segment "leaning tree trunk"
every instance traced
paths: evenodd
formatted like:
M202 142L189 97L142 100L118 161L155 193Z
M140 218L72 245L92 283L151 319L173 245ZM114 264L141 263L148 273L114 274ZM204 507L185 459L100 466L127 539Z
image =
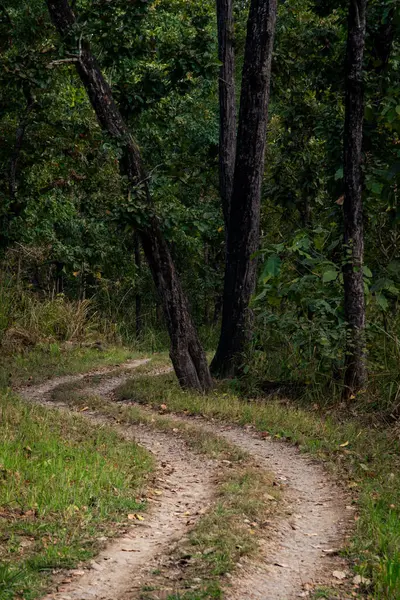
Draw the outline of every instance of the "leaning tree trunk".
M362 147L364 108L363 85L363 61L365 42L367 0L351 0L349 12L346 64L346 97L344 143L344 176L345 190L343 207L344 211L344 233L345 263L343 268L344 278L344 297L345 315L348 326L344 386L343 397L347 399L362 389L367 380L365 330L366 321L363 270L364 249L362 195Z
M225 223L226 233L228 235L230 207L233 187L236 147L236 109L235 76L234 29L233 0L217 0L217 14L218 36L219 59L221 63L219 78L220 129L219 159L220 193Z
M224 289L222 327L218 348L211 366L213 373L221 377L232 376L240 366L251 328L249 313L249 303L255 288L257 264L254 254L259 248L261 190L264 166L273 44L276 20L277 0L252 0L248 20L243 72L234 179L227 240L227 252Z
M109 135L117 141L122 152L121 164L132 187L148 208L147 223L139 232L143 249L151 271L156 287L161 299L165 318L171 341L170 356L179 381L183 387L206 391L211 388L212 382L206 358L200 343L189 312L186 298L181 286L170 252L162 233L150 194L139 150L130 133L113 99L110 86L103 76L98 64L91 52L88 42L79 41L79 53L75 60L77 70L101 126ZM52 20L60 35L78 47L74 40L75 16L69 5L68 0L47 0L48 9Z

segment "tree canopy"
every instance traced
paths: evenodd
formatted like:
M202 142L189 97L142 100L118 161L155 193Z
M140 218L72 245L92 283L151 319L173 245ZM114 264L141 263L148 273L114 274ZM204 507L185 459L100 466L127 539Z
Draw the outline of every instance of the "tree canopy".
M154 216L165 239L188 300L191 313L209 347L215 348L222 305L226 234L219 184L220 103L219 98L221 55L219 51L215 1L156 0L133 2L99 0L70 2L77 18L66 38L58 35L44 1L2 0L0 7L0 222L3 269L39 295L63 293L70 298L93 298L95 308L117 323L121 334L131 340L135 334L135 297L140 295L146 328L164 328L148 268L135 262L134 231L144 231ZM307 385L341 382L348 352L348 316L345 309L343 267L346 261L344 201L346 168L343 151L346 104L346 46L348 38L348 3L323 0L279 2L271 71L271 87L265 161L262 166L260 243L250 252L257 266L251 302L252 328L240 361L241 373L274 380L293 379ZM398 192L400 169L399 39L400 9L394 0L370 0L367 8L364 55L362 63L363 119L361 176L365 254L360 287L366 302L366 345L368 369L380 375L388 394L396 394L398 377L392 373L398 356L400 273ZM121 142L104 134L75 67L80 51L88 42L121 115L139 148L146 180L133 187L121 165L123 150ZM235 0L232 6L237 113L239 108L250 1ZM151 212L140 190L147 185L153 204Z

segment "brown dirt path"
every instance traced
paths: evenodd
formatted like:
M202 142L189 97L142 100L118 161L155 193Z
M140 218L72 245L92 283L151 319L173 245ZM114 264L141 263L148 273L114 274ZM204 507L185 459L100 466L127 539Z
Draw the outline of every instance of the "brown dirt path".
M137 442L153 453L160 468L156 482L159 501L154 502L150 512L145 515L145 520L136 522L129 528L124 536L114 540L91 563L88 569L73 570L58 586L58 590L45 596L44 600L119 600L136 597L136 594L149 579L153 562L157 557L167 553L171 545L185 535L212 499L214 473L216 462L197 455L189 451L183 441L176 437L139 426L126 427L113 425L124 438ZM58 378L40 385L19 390L21 395L27 400L50 405L45 396L57 386L85 378L79 375ZM128 376L124 375L103 381L102 388L112 389ZM85 413L86 417L97 423L107 423L106 419L95 415ZM130 363L132 369L146 361L137 361ZM68 410L64 405L50 403L62 410Z
M254 430L220 425L205 425L205 428L221 436L245 450L254 457L260 466L274 473L277 480L285 490L283 497L285 517L272 524L267 538L260 549L258 564L249 563L232 578L232 588L226 592L229 600L288 600L308 596L310 591L317 586L337 585L338 581L331 574L335 571L346 572L346 563L331 551L342 547L349 524L350 511L346 509L348 499L345 492L333 482L320 464L303 454L295 447L269 438L263 440Z
M322 466L286 443L261 438L255 431L196 419L199 427L221 436L248 452L260 466L275 474L277 481L284 489L284 518L268 524L257 562L244 561L226 586L226 597L230 600L291 600L308 596L316 586L337 583L331 574L336 571L346 572L346 565L333 551L342 547L352 511L347 510L348 499L342 489L332 481ZM193 515L211 501L214 462L192 454L179 438L137 426L121 428L127 437L133 438L150 450L161 464L168 461L170 471L164 482L159 482L164 491L159 506L152 511L145 527L132 528L124 538L115 541L94 561L92 569L57 593L47 596L45 600L120 600L137 598L138 584L147 581L152 560L166 553L170 544L186 534L187 524L178 515L188 513ZM39 386L24 389L21 394L28 400L44 402L46 394L62 383L83 379L84 375L60 378ZM129 376L125 374L103 380L96 387L97 394L108 395ZM188 421L186 417L169 416L173 419ZM135 361L131 367L139 366L144 361ZM99 419L94 414L88 418Z

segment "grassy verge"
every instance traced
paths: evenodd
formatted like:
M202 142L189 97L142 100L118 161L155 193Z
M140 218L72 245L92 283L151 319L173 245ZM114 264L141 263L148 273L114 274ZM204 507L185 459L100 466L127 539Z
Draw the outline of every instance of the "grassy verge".
M129 359L138 357L138 353L121 347L107 347L99 349L95 347L75 347L61 346L54 343L33 348L32 350L10 356L1 356L0 375L0 389L15 387L29 383L38 383L51 377L88 371L93 368L104 366L118 365Z
M243 556L250 556L255 553L263 526L278 507L279 492L270 475L256 467L246 453L222 438L190 423L177 422L161 414L155 414L135 406L120 404L86 393L85 382L80 381L73 384L59 385L51 394L53 400L65 403L79 410L87 407L124 424L141 424L182 437L190 448L199 453L223 462L224 467L217 482L215 502L209 507L205 507L204 512L187 539L180 541L169 557L167 565L153 576L143 590L141 598L149 600L153 597L152 591L162 589L170 592L170 598L197 600L222 598L221 577L231 573ZM144 365L138 379L146 378L149 367ZM179 573L171 587L170 569ZM159 406L162 413L165 407Z
M169 600L217 600L224 597L221 586L241 562L243 558L254 555L258 547L258 539L266 521L276 509L276 503L271 502L271 495L265 492L271 491L271 478L263 472L248 464L234 466L225 472L218 482L216 499L212 505L198 522L187 538L181 541L161 567L152 577L150 583L142 591L140 600L152 600L158 598L161 588ZM175 572L175 583L171 585L170 571Z
M181 391L172 373L156 377L147 376L132 379L117 390L117 397L121 400L133 400L159 408L162 404L165 411L179 412L230 421L241 425L250 424L257 429L298 444L301 448L322 460L344 479L357 496L356 532L349 549L349 557L353 562L358 573L373 582L369 592L374 600L400 598L400 530L399 526L400 508L400 444L396 432L363 426L354 420L342 422L334 417L321 418L320 414L277 401L244 401L223 386L207 397Z
M153 467L150 457L144 450L130 442L126 442L109 428L94 426L78 416L71 416L36 406L29 406L10 393L2 392L0 399L0 600L7 600L20 597L29 600L38 596L46 584L46 575L60 567L72 567L82 560L86 560L96 553L99 537L117 532L119 522L125 521L128 513L143 510L140 490L146 476Z

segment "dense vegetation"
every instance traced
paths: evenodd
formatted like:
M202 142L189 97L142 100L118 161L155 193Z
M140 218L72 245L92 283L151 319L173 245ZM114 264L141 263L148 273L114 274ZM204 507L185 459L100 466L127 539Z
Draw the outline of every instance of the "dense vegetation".
M344 388L359 394L362 404L396 418L399 393L399 326L400 260L398 242L398 203L400 108L397 91L399 83L399 9L394 1L371 0L367 9L364 58L358 109L362 108L362 189L365 259L346 240L355 238L349 227L349 153L344 155L344 144L361 123L349 118L350 63L351 19L347 3L316 0L279 2L272 59L265 168L262 148L251 158L262 175L260 241L240 227L229 232L224 188L220 189L220 93L220 60L235 59L230 75L236 84L236 107L239 121L236 170L231 172L232 213L237 220L252 212L258 191L252 188L248 201L242 196L252 178L245 137L250 129L250 107L238 97L255 94L254 78L246 77L249 55L261 70L269 66L256 61L257 49L245 42L249 2L233 2L234 31L228 32L232 51L222 55L214 1L157 0L135 3L79 0L72 4L76 19L63 29L57 10L69 3L5 0L0 4L0 132L0 219L1 245L0 336L4 353L42 342L65 342L89 337L98 343L102 337L140 343L152 349L166 346L168 329L179 374L182 336L196 341L190 325L169 319L171 309L185 313L185 295L205 350L217 348L222 308L225 315L224 339L240 337L233 375L252 388L284 384L309 397L339 399ZM102 120L78 65L96 56L98 73L104 76L126 132L113 135L108 117ZM349 263L366 308L366 332L356 341L357 319L344 298ZM357 350L363 363L365 352L370 381L343 386L345 372ZM247 280L236 280L223 287L227 238L230 269L254 270ZM185 293L172 298L176 285L163 291L167 270L159 277L160 266L177 271ZM236 322L236 308L226 304L243 286L248 292ZM200 359L195 382L204 389L210 384ZM268 25L273 29L273 3L252 3L253 14L259 4L269 5ZM242 323L250 297L253 321ZM150 239L157 239L159 265L152 254ZM127 129L135 136L127 154ZM213 371L225 374L230 370L217 364ZM246 234L255 247L241 246ZM260 133L265 124L251 124ZM231 333L235 321L240 335Z

